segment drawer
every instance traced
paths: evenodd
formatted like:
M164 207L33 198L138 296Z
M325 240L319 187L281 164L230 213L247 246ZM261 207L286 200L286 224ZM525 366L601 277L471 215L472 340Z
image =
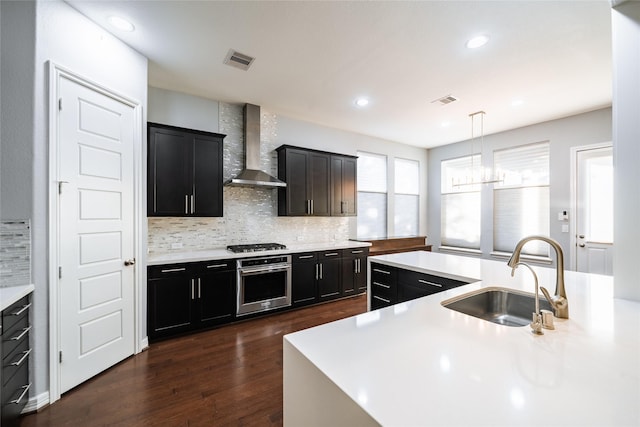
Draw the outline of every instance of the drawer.
M29 395L29 388L30 390L28 364L23 364L13 377L2 388L2 415L3 421L6 419L12 419L17 418L28 401Z
M392 305L394 303L390 300L382 296L376 295L372 295L371 298L371 309L374 310Z
M292 262L313 262L317 261L317 253L313 252L307 252L303 253L298 253L292 254Z
M20 369L24 365L29 363L29 356L31 352L29 345L28 333L25 338L20 340L18 345L11 354L5 355L4 356L2 364L2 385L5 385Z
M371 280L388 285L393 285L396 281L396 275L397 273L395 268L373 263L371 265Z
M394 301L396 292L396 286L392 284L385 284L384 282L380 282L372 279L371 284L371 292L372 296L376 295L384 298L390 301Z
M210 273L218 271L229 271L236 270L236 260L214 260L212 261L202 262L197 264L196 269L198 274L203 273Z
M329 250L331 251L326 251L318 253L318 258L320 261L326 259L335 259L340 258L344 255L342 250Z
M17 323L15 323L11 329L5 330L2 336L2 350L3 360L7 357L24 341L28 342L29 333L30 327L28 321L28 316L21 316Z
M192 267L191 264L185 264L174 264L154 266L149 266L147 271L149 279L171 277L184 275L191 274Z
M26 296L21 299L6 309L2 313L2 324L4 333L12 328L15 324L25 318L29 319L28 318L28 314L30 305L28 296Z
M432 289L436 292L447 290L466 284L465 282L433 275L406 270L400 270L398 274L398 282L416 287L427 289Z
M369 248L354 248L352 249L344 249L343 252L343 256L347 257L368 256Z

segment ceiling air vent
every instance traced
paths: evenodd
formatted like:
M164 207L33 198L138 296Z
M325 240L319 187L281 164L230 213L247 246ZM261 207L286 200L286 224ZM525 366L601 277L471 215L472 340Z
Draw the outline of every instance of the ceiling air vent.
M232 49L230 49L227 55L224 60L225 65L226 64L246 71L251 65L256 58L243 54Z
M459 99L451 95L448 95L441 98L435 100L430 103L437 103L441 105L445 105L449 104L458 100Z

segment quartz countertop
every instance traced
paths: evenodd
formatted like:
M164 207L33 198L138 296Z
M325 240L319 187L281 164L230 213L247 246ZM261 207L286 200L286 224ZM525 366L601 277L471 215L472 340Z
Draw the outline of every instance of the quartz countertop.
M14 303L30 293L34 291L34 285L30 284L29 285L25 285L4 287L0 287L0 311L3 311Z
M147 255L147 265L158 265L180 263L227 259L243 258L259 256L282 255L304 252L358 248L362 248L371 246L371 244L366 242L347 241L341 242L311 243L287 245L287 249L242 253L233 253L223 248L217 248L209 250L189 251L179 251L164 253L151 253Z
M529 292L534 292L533 276L526 268L518 268L512 278L510 268L503 262L429 252L412 252L371 257L369 261L473 282L461 287L284 336L285 348L292 347L333 385L377 424L385 426L469 425L640 425L640 303L613 298L613 277L565 271L565 283L569 305L569 319L555 319L555 330L544 330L544 335L533 335L529 327L511 327L495 324L451 310L441 305L442 301L484 287L501 286ZM534 266L541 285L553 292L555 288L555 269ZM285 382L285 424L287 420L287 391ZM285 353L285 379L287 379L287 358Z

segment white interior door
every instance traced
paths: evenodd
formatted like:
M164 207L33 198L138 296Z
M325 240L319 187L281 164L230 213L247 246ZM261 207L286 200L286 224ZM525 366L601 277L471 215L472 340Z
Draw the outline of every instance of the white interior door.
M583 272L612 275L613 254L613 169L612 146L580 150L576 154L576 270Z
M58 172L59 186L57 239L58 243L59 334L60 392L65 392L134 353L135 346L134 295L134 265L125 265L125 260L134 259L134 188L133 175L134 109L130 106L62 76L59 83L58 140Z

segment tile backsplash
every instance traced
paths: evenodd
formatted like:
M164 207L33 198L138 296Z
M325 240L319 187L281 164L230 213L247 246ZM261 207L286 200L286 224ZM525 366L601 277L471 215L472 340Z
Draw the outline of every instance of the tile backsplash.
M18 220L14 221L0 221L0 287L4 287L31 284L30 268L31 248L31 232L29 220Z
M203 250L224 247L229 244L235 244L265 242L276 242L285 244L326 242L347 240L349 233L349 218L341 217L277 217L277 190L271 189L236 187L224 187L224 216L219 218L148 218L148 251L158 253L174 250ZM243 119L243 105L220 103L219 113L220 132L227 135L224 141L224 166L223 179L226 180L238 174L244 166ZM279 145L277 135L277 115L261 110L261 165L263 170L275 176L277 175L277 155L275 150Z

